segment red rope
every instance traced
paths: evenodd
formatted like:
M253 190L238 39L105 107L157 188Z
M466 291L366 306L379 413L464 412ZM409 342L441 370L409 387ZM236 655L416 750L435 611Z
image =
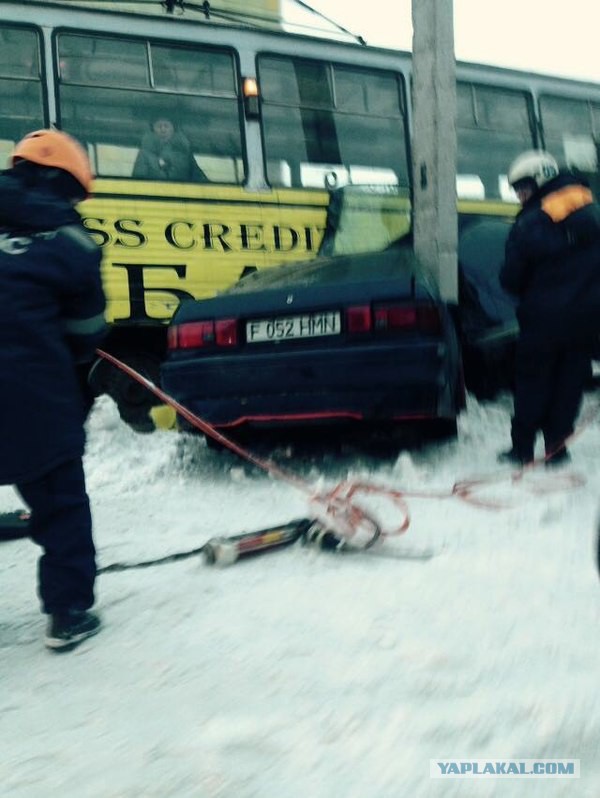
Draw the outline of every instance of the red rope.
M98 349L97 354L127 374L172 408L193 426L250 463L308 495L310 504L318 522L355 548L366 548L383 539L404 534L410 526L410 515L407 498L446 500L454 497L477 507L495 510L507 508L510 504L496 500L491 500L477 495L480 490L500 482L522 483L533 469L544 464L548 457L533 461L523 468L510 473L500 472L485 476L456 482L450 491L405 491L365 482L346 481L325 492L317 492L304 480L270 461L260 458L223 435L209 423L195 414L130 366L105 351ZM392 528L385 528L373 512L356 499L360 495L383 497L391 503L399 515L399 521ZM575 474L545 474L545 484L527 488L537 495L585 485L585 479ZM582 431L598 413L597 409L584 425L563 442L559 449Z

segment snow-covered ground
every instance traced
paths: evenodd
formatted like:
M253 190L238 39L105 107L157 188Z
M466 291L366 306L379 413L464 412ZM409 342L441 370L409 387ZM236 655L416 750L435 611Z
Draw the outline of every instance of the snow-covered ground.
M1 611L0 616L0 795L18 798L406 798L468 796L597 798L600 793L600 585L592 553L600 509L600 419L597 414L572 445L573 465L559 475L540 470L519 482L497 480L481 495L507 505L494 511L451 499L408 499L412 521L404 537L386 540L374 553L332 554L296 545L223 568L208 567L200 556L154 567L100 575L97 604L106 623L103 632L70 654L54 655L42 647L44 621L35 596L36 549L27 539L0 544ZM264 528L307 514L305 494L229 456L209 451L203 442L167 432L138 436L121 423L110 400L102 398L90 419L86 464L100 565L138 561L195 548L214 536ZM446 491L459 479L498 473L494 454L508 443L510 399L485 404L471 400L460 421L459 440L384 460L330 455L283 463L311 482L332 485L347 477L405 490ZM580 779L431 780L431 759L580 759ZM0 488L0 511L20 506L11 487ZM393 526L393 507L377 506L383 521ZM564 474L585 477L584 486L570 489ZM598 394L585 398L584 419L598 401Z

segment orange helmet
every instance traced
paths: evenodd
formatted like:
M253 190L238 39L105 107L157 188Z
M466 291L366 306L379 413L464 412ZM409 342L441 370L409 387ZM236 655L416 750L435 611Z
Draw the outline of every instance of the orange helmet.
M42 129L28 134L17 144L11 158L11 162L13 166L21 160L29 161L40 166L58 168L63 170L72 176L82 187L86 194L90 194L93 176L87 154L81 145L69 135L61 131L46 129Z

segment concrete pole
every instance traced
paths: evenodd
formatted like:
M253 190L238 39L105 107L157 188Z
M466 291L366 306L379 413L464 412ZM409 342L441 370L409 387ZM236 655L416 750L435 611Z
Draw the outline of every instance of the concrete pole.
M412 0L413 42L413 126L412 144L414 235L415 252L439 286L443 298L451 302L458 301L457 253L456 164L456 89L453 20L453 0Z

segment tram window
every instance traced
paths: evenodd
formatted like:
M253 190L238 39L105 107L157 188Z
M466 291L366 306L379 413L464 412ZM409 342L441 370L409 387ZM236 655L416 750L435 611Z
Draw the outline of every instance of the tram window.
M197 51L186 48L151 44L151 54L154 85L158 88L172 89L181 92L202 93L235 97L236 91L235 73L231 54L226 53L205 51L199 59Z
M32 30L8 26L0 28L0 76L12 78L26 78L39 76L39 51L37 34Z
M108 174L115 177L129 177L132 173L138 150L137 148L120 146L100 143L88 144L88 152L94 174Z
M506 175L501 177L500 182L500 196L502 200L506 202L517 203L518 199L516 193L508 181L508 176Z
M314 107L330 108L333 104L332 89L330 83L331 74L327 64L299 59L293 59L269 57L259 59L260 67L261 93L265 102L298 106L303 105Z
M260 58L260 82L262 99L265 104L280 103L285 100L289 105L296 106L300 104L298 85L294 70L294 62L289 59L277 58Z
M350 168L350 183L357 185L398 185L398 179L395 171L391 169L385 168L380 169L373 167L367 167L355 166Z
M595 138L600 136L600 103L590 103L592 114L592 128L595 134Z
M27 28L0 25L0 107L3 111L0 115L0 140L11 143L11 147L28 132L44 126L43 95L40 77L39 40L36 32ZM3 164L7 161L2 159Z
M540 100L540 110L545 136L557 137L564 132L592 133L593 128L593 121L591 104L587 101L568 99L555 97L543 96Z
M474 114L477 127L495 131L499 130L506 131L523 130L530 132L530 113L526 97L523 93L479 86L472 96L474 100Z
M262 114L268 178L272 185L313 186L333 171L346 182L375 182L408 184L408 171L405 130L401 99L401 85L395 73L345 67L322 62L280 57L263 56L259 58L259 76L263 101Z
M11 139L0 138L0 163L4 164L8 163L10 157L14 149L15 142Z
M547 96L541 96L540 101L540 110L546 148L561 162L572 168L584 173L596 191L600 191L600 103Z
M457 123L458 159L459 191L469 193L475 189L474 178L478 178L481 184L477 191L486 199L513 200L512 196L507 196L504 186L507 166L520 152L534 146L531 99L525 92L472 84L458 83L457 88ZM469 176L468 184L465 176Z
M298 62L294 65L295 79L298 89L300 104L318 108L331 108L333 101L332 96L331 75L325 64L312 62Z
M308 187L322 188L327 185L331 188L338 188L350 183L350 175L348 170L335 165L315 164L304 163L300 165L302 184Z
M385 74L381 75L365 73L355 69L335 68L336 105L339 109L345 111L372 114L390 117L399 117L401 113L399 88L396 76Z
M235 91L236 77L234 62L231 53L194 47L167 46L150 42L67 35L58 38L60 68L59 101L62 128L74 135L86 145L93 157L96 173L99 177L134 177L134 166L140 148L152 145L152 128L157 119L169 119L178 134L171 147L184 151L198 166L177 174L140 172L136 179L160 179L189 182L223 182L239 184L244 180L239 104ZM107 55L113 52L112 61L116 63L114 52L117 45L121 50L131 52L130 71L107 65Z
M71 83L138 88L149 87L150 83L147 50L144 42L128 40L124 46L123 40L101 37L88 37L80 35L61 35L59 67L62 81Z
M485 198L485 191L483 183L478 175L457 174L456 183L457 197L460 199L464 199L481 200Z

